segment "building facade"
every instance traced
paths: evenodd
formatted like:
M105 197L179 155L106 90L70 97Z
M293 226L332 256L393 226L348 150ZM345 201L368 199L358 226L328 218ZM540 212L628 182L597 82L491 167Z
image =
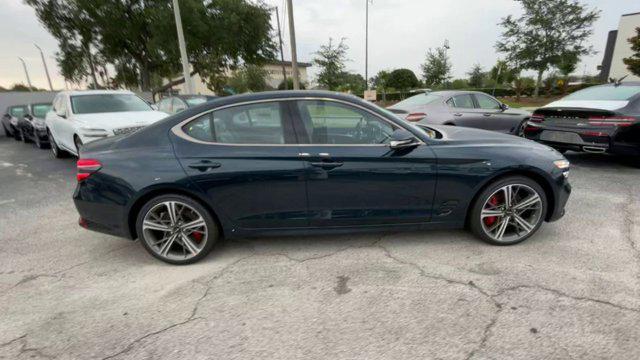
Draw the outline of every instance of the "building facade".
M631 73L623 62L623 59L632 56L631 44L627 40L636 35L636 28L640 27L640 12L637 13L626 14L621 17L618 29L610 32L608 36L607 43L601 67L600 78L603 81L607 81L610 79L619 79L627 75L624 81L640 81L640 77Z

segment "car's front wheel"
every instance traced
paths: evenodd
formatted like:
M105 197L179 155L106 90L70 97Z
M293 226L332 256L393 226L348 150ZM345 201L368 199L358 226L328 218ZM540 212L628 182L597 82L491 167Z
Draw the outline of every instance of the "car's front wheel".
M209 212L202 205L188 197L177 195L163 195L152 199L144 205L137 216L136 227L138 236L145 249L153 256L165 262L178 265L194 263L206 256L212 249L219 236L217 224Z
M22 141L22 135L19 129L18 129L14 127L13 130L14 140L18 141Z
M52 153L55 159L56 158L64 158L68 156L67 152L59 148L54 137L53 136L50 131L47 131L48 136Z
M486 242L497 245L511 245L521 242L533 235L540 227L543 222L547 209L547 201L545 193L541 186L530 178L519 176L512 176L500 180L493 183L482 191L474 202L470 215L470 228L472 232Z

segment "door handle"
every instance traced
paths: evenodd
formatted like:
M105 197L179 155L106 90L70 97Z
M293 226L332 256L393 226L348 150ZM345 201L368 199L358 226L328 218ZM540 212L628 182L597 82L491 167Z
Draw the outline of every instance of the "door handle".
M460 117L464 114L460 113L454 113L453 115L457 117Z
M484 113L483 116L488 117L489 117L493 114L489 113Z
M344 164L341 162L330 162L324 161L326 162L310 162L311 166L318 167L327 170L331 170L338 167L340 167Z
M217 168L221 167L221 163L213 162L209 160L201 160L201 161L188 165L188 167L194 169L204 172L208 170Z

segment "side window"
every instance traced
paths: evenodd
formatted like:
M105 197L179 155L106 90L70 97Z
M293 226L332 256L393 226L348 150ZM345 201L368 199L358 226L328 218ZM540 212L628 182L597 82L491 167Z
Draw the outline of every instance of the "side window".
M476 94L475 96L480 108L483 109L499 110L501 107L500 108L500 103L490 97L486 95L480 94Z
M263 103L232 107L205 114L185 125L182 130L188 135L196 139L204 141L231 144L285 144L285 128L279 102Z
M306 101L298 101L297 106L301 116L310 144L340 144L344 145L357 144L385 144L389 142L391 134L396 130L396 126L366 111L336 102L320 100L310 100Z
M163 112L170 113L171 113L171 98L165 98L158 103L158 110Z
M178 113L185 110L187 107L185 103L181 99L177 98L173 98L172 105L173 103L173 113Z
M474 108L474 104L471 95L467 94L463 94L465 95L459 95L452 97L452 99L454 107L459 108Z

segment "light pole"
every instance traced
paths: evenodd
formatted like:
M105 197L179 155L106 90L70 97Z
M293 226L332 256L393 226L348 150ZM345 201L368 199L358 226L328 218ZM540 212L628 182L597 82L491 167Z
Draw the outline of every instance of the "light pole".
M178 37L179 47L180 52L184 78L185 82L186 92L189 94L193 94L195 93L192 79L190 73L189 64L186 49L186 44L184 36L178 0L173 0L173 7Z
M292 0L287 0L288 11L289 27L291 48L293 79L293 86L295 91L300 89L298 69L297 58L296 42L295 35L295 29L293 11L293 7Z
M50 77L48 69L42 49L36 44L34 44L37 49L39 50L44 67L45 71L49 86L51 91L53 91L52 83Z
M443 47L444 49L444 71L447 71L447 53L450 48L449 42L448 39L445 39ZM446 72L445 74L444 84L446 87Z
M30 93L31 92L33 91L29 75L26 65L25 61L20 57L17 58L22 62L22 64L24 69L28 84L29 88Z
M365 83L365 87L368 91L369 87L368 68L368 39L369 17L369 3L374 1L372 0L365 0L366 4L366 12L365 33Z
M280 25L280 20L278 7L276 6L275 8L277 21L278 33L279 43L280 53L282 65L283 80L284 86L284 90L288 90L288 85L287 81L286 70L284 61L283 48L282 37Z

